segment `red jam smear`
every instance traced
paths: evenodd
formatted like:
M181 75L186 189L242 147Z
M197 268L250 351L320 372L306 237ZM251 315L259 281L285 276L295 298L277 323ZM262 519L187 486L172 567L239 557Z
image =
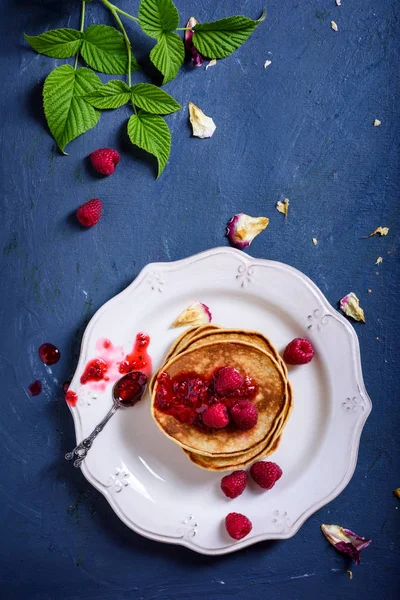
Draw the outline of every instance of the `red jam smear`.
M57 347L50 343L43 343L39 348L38 352L40 360L46 365L52 365L58 362L60 358L60 352Z
M138 333L131 353L126 355L125 359L119 364L119 373L124 374L128 373L131 371L140 371L150 377L152 364L151 358L147 350L150 343L150 337L146 334L142 333Z
M28 386L28 390L31 397L39 395L42 391L42 385L40 381L36 380Z
M253 400L257 394L257 387L254 381L248 376L244 377L244 382L238 389L223 396L217 396L214 387L214 382L220 368L209 376L201 375L191 372L183 372L172 378L166 373L161 373L157 379L157 390L155 402L156 407L163 412L172 416L182 423L190 424L203 431L208 429L202 422L201 414L212 404L221 403L229 408L239 400Z
M146 375L141 372L133 372L120 379L115 386L114 393L122 404L126 406L132 406L138 402L142 398L145 391L148 379L147 379Z
M106 380L106 374L108 370L108 366L106 362L102 359L95 359L88 362L86 366L85 370L80 379L80 382L83 384L90 382L97 382L101 381Z
M65 399L68 404L73 407L75 407L77 403L78 399L78 397L76 393L70 390L68 390L65 395Z

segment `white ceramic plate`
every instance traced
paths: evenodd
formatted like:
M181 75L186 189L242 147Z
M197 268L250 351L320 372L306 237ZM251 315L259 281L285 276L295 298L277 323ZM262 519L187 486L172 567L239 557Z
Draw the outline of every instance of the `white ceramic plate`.
M78 367L70 388L78 394L78 404L72 410L78 442L87 436L111 407L111 382L105 392L93 391L88 384L80 385L80 377L88 360L97 357L96 344L100 338L107 338L127 352L131 351L137 332L145 332L151 336L150 352L154 368L158 367L171 343L183 330L169 329L176 316L194 300L202 301L211 308L214 323L224 326L257 330L267 335L280 351L295 337L308 337L314 345L317 356L307 365L290 369L289 375L294 389L294 407L278 450L271 458L282 467L284 475L272 490L265 492L251 485L235 500L226 499L219 488L221 475L205 471L193 465L179 448L160 432L150 416L148 396L133 408L118 411L94 443L82 467L83 474L106 498L119 517L133 530L155 540L184 545L200 553L217 555L231 552L262 540L288 538L294 535L309 516L338 495L348 483L355 469L361 431L372 406L363 383L358 340L353 328L329 303L313 282L300 272L282 263L252 258L240 251L228 248L217 248L177 262L148 264L128 288L105 304L93 317L84 335ZM232 511L245 513L253 523L252 532L240 542L232 540L224 530L224 517Z

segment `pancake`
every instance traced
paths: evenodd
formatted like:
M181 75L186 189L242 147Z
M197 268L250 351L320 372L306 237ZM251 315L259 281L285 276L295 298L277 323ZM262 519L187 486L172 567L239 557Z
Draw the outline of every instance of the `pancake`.
M222 471L242 469L256 461L266 457L276 451L280 441L283 429L290 415L292 408L292 390L289 383L289 402L286 411L281 420L276 423L275 429L271 431L269 439L259 444L252 449L241 454L230 457L222 457L218 456L210 457L183 450L189 459L198 466L204 469L214 471Z
M223 339L205 344L198 340L198 347L192 347L172 358L161 370L171 377L186 372L211 375L216 368L229 365L237 369L243 374L249 374L256 382L258 387L257 394L253 401L258 411L258 424L249 431L220 429L213 432L204 432L187 423L181 423L174 417L156 408L155 400L159 383L155 383L152 399L152 414L157 424L164 433L184 449L205 456L232 457L248 451L270 438L271 431L275 430L287 410L288 399L286 377L278 362L270 353L254 344L242 341L227 341Z

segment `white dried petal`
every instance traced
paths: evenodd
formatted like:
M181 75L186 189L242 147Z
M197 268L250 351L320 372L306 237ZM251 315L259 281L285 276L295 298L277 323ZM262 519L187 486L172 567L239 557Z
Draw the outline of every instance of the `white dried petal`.
M379 119L375 119L373 123L374 127L379 127L381 125L381 121Z
M265 69L272 64L272 61L268 60L266 60L264 64L264 69Z
M261 233L269 224L269 219L265 217L252 217L243 213L235 214L227 225L227 236L231 244L237 248L242 249L249 246L255 237Z
M336 33L338 30L338 26L336 22L332 20L331 23L331 27Z
M389 228L388 227L384 227L378 226L373 232L367 236L365 237L370 237L375 235L378 234L382 236L386 236L388 234L389 230Z
M312 238L312 243L313 241L314 246L317 246L318 242L317 238L313 237L315 238Z
M364 312L362 308L360 307L358 298L354 292L350 292L350 293L343 297L340 301L340 309L348 316L352 318L357 321L365 322Z
M341 0L336 0L336 4L337 6L341 6Z
M212 316L208 306L203 303L196 301L189 305L177 318L174 322L171 327L175 328L187 325L202 325L211 322Z
M216 126L212 118L205 115L202 110L195 105L190 101L188 105L189 109L189 116L193 131L193 136L198 137L203 139L212 137L213 133L215 132Z
M287 217L288 216L289 204L289 199L287 198L285 198L283 202L279 201L276 204L276 208L279 212L283 214Z
M382 263L383 261L383 259L380 255L377 259L375 264L378 265Z
M207 70L211 67L215 66L217 63L216 59L211 59L213 60L209 61L205 68L205 70Z

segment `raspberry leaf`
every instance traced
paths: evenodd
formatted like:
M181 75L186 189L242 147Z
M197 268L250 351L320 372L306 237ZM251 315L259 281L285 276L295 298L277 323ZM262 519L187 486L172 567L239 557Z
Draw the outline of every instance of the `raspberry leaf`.
M83 41L81 49L81 54L88 66L100 72L107 74L124 74L127 72L128 64L126 45L123 35L114 27L105 25L94 25L83 31ZM132 71L138 70L139 66L132 54Z
M183 41L176 33L163 33L158 39L157 45L153 47L150 53L150 59L159 71L164 75L163 84L165 84L175 78L178 73L180 68L183 63L185 53Z
M266 12L264 11L261 17L257 20L253 20L243 16L235 16L223 19L213 22L207 22L195 25L193 39L193 43L196 49L204 56L211 58L223 58L228 56L243 44L254 30L265 18Z
M174 100L175 99L163 90L151 84L140 83L131 87L131 93L132 103L149 113L158 114L167 114L175 112L183 108Z
M179 13L172 0L141 0L139 10L139 24L144 32L151 37L158 38L164 33L175 31L179 24Z
M128 122L128 134L130 139L133 144L155 156L158 162L158 177L160 176L166 165L169 157L171 144L171 135L168 126L163 118L157 115L147 113L143 111L140 111L131 117Z
M100 117L100 112L88 104L82 97L102 86L98 76L89 69L81 68L75 71L70 65L63 65L52 71L46 79L43 91L44 110L49 128L61 151L65 154L64 149L69 142L96 125Z
M120 107L129 102L131 98L131 88L124 82L120 80L110 80L109 82L92 92L83 97L91 106L100 109L115 109Z
M36 52L54 58L67 58L71 57L77 53L82 43L82 33L76 30L68 28L50 30L37 36L31 36L24 34L25 39Z

